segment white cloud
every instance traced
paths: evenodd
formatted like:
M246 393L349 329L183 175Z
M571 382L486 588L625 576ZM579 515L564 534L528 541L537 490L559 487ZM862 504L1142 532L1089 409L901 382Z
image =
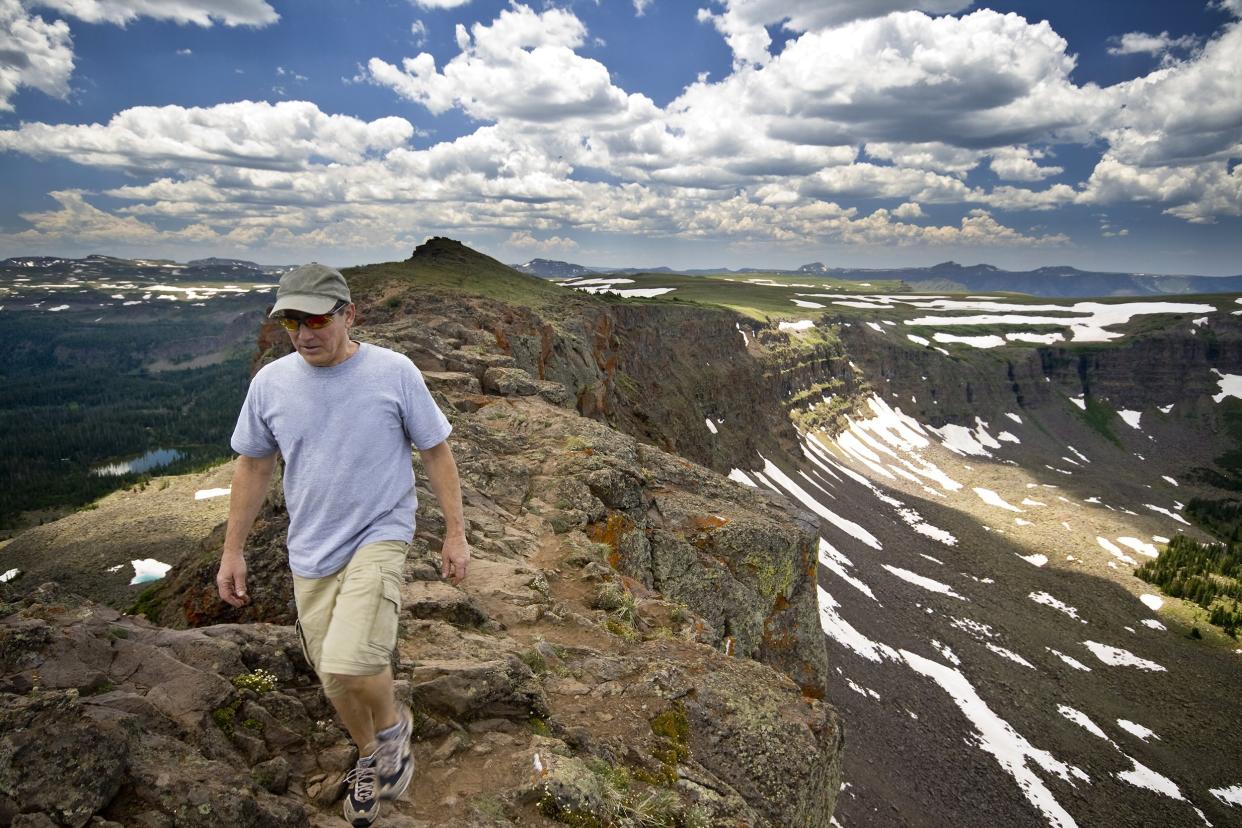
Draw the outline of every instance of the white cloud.
M184 24L190 23L209 28L216 21L228 26L248 26L263 27L279 21L279 16L269 3L259 0L30 0L30 4L49 8L90 23L111 23L123 26L142 16Z
M1048 210L1078 201L1081 197L1078 191L1066 184L1056 184L1046 189L1039 191L1005 185L996 187L985 194L981 194L977 199L990 206L1007 211L1026 210Z
M894 12L916 10L934 14L960 11L970 6L973 0L715 0L717 5L724 5L724 11L718 15L705 8L698 10L698 21L711 22L724 37L732 50L736 65L762 65L768 62L771 39L765 27L781 23L785 29L796 32L828 28L856 20L885 16Z
M1045 151L1019 146L997 148L989 152L991 156L990 167L1000 179L1015 181L1039 181L1052 176L1061 174L1064 170L1057 166L1040 166L1035 162L1046 157Z
M411 0L409 1L420 8L429 9L451 9L460 7L468 4L471 0Z
M227 26L268 26L282 18L264 0L31 0L31 5L43 6L92 24L116 24L122 26L141 17L152 17L156 20L170 20L179 24L192 24L210 27L216 20Z
M583 44L587 29L571 11L553 8L538 14L526 5L516 4L502 11L491 25L476 23L469 30L458 24L456 36L461 53L449 61L440 73L433 56L426 52L403 60L400 68L375 57L367 63L371 79L438 114L456 106L478 120L514 119L547 124L565 119L623 115L632 107L641 109L650 102L643 96L629 96L611 83L608 69L598 61L577 55L573 50Z
M74 68L73 42L68 24L62 20L49 21L28 9L40 7L74 17L89 23L111 23L123 26L142 16L184 24L191 23L210 28L217 21L229 26L263 27L276 22L280 15L264 0L24 0L0 0L0 111L13 111L11 99L20 86L31 87L63 100L69 96L69 80ZM177 51L183 55L191 54L187 49Z
M578 243L572 239L555 236L544 239L538 239L527 231L514 231L505 242L508 246L524 250L532 250L536 252L568 252L578 248Z
M651 4L653 0L633 0L633 4L636 16L643 17L646 10Z
M62 21L48 22L36 15L27 14L18 0L0 0L0 111L13 111L11 99L21 85L32 87L52 96L63 99L69 95L69 79L74 67L74 57L69 26Z
M570 9L512 4L490 22L456 29L458 53L441 66L427 53L393 65L374 58L358 74L440 114L455 109L483 123L467 134L418 150L409 145L415 129L405 118L362 119L325 113L308 101L240 102L209 107L135 107L102 124L26 124L0 133L0 150L124 170L133 180L101 194L122 207L97 208L79 191L57 191L57 210L29 213L21 245L32 247L75 236L102 241L108 232L137 244L208 243L301 250L320 244L338 249L415 244L429 232L490 240L513 249L563 252L597 234L630 234L758 246L878 245L1053 246L1067 243L1065 236L1016 226L999 213L1146 201L1185 221L1206 222L1242 213L1242 178L1229 159L1242 156L1242 67L1242 27L1230 26L1185 59L1107 89L1073 83L1074 56L1051 26L985 10L957 18L906 11L913 3L865 4L875 15L855 20L860 2L823 3L756 0L716 6L746 24L783 25L794 33L780 55L742 64L720 82L700 77L665 107L620 87L602 63L577 52L590 49L591 35ZM1051 157L1064 143L1095 147L1104 154L1088 180L1024 187L1066 173ZM970 177L983 163L1005 183L993 185ZM896 208L859 210L857 199L880 199ZM0 11L30 19L13 0L0 0ZM958 219L943 219L945 205L958 205ZM72 69L71 43L64 28L65 53ZM281 82L300 78L281 66ZM934 224L923 208L937 204Z
M1242 143L1242 59L1242 26L1230 25L1190 60L1178 63L1113 88L1114 110L1102 131L1116 157L1125 162L1153 166L1172 163L1188 163L1237 157Z
M428 31L426 26L422 20L416 20L411 25L411 32L415 45L421 46L425 44L428 36Z
M1190 50L1198 45L1200 39L1193 35L1189 35L1173 38L1166 30L1154 35L1140 32L1129 32L1124 34L1107 50L1110 55L1147 54L1158 56L1174 50Z
M56 125L25 123L15 130L0 131L0 149L22 152L35 157L61 156L88 165L151 170L178 169L188 165L216 165L264 169L297 168L316 158L348 163L360 161L373 151L390 149L404 144L413 134L413 127L403 118L387 117L368 122L348 116L323 114L312 102L296 101L274 103L244 101L204 108L187 108L178 106L136 107L119 112L107 125Z
M189 56L193 54L192 50L188 48L178 49L176 52L177 55L182 56Z

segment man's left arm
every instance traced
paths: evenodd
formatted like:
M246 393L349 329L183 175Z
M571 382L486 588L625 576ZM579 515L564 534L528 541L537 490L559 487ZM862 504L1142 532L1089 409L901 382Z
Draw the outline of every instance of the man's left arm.
M442 577L449 579L455 585L467 576L470 557L470 550L465 534L460 483L457 467L447 440L419 452L430 486L438 501L445 520L445 532L442 549Z

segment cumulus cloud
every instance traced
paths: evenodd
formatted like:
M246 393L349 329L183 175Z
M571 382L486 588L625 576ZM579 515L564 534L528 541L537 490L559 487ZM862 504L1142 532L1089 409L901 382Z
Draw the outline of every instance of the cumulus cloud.
M644 95L628 95L612 83L608 69L598 61L580 56L574 50L584 43L587 29L571 11L553 8L538 14L526 5L516 4L502 11L491 25L476 23L468 30L459 23L455 34L460 53L438 71L434 57L425 52L403 60L400 67L374 57L367 64L370 79L438 114L456 106L475 119L488 121L513 120L549 124L575 118L627 118L634 112L653 111L654 107Z
M29 4L45 7L90 23L107 23L125 25L141 16L155 19L209 27L216 21L228 26L267 26L279 20L279 16L269 3L262 0L30 0Z
M554 236L543 239L537 238L527 231L515 231L506 239L505 244L512 248L537 252L568 252L578 248L578 243L570 238Z
M1129 32L1114 41L1114 45L1110 46L1107 51L1111 55L1145 54L1159 56L1175 50L1190 50L1198 45L1200 39L1193 35L1187 35L1175 38L1170 36L1167 30L1155 35L1141 32Z
M770 58L771 37L766 30L769 25L780 24L793 33L828 28L856 20L885 16L893 12L916 10L935 14L959 11L971 6L971 0L717 0L716 5L723 6L723 12L715 13L705 7L698 10L698 21L711 23L721 33L732 50L736 65L764 65Z
M451 9L460 7L469 3L471 0L409 0L415 5L421 8L428 9Z
M212 239L256 247L371 246L415 244L429 232L490 239L516 250L566 252L592 233L624 233L735 244L1047 246L1067 243L1066 237L1018 226L1000 214L1145 201L1184 221L1207 222L1242 212L1242 185L1234 159L1242 156L1241 27L1232 24L1184 58L1108 89L1074 83L1070 45L1048 25L985 10L954 18L928 14L961 9L964 3L728 2L702 14L741 21L755 37L780 24L793 33L780 54L741 63L723 80L700 77L664 107L622 88L602 63L585 55L593 38L571 9L512 4L489 22L456 29L457 53L441 65L426 52L393 64L373 57L359 75L437 114L455 110L481 123L466 134L418 150L410 145L415 129L405 118L362 119L326 113L307 101L241 102L201 108L136 106L101 124L26 124L0 133L0 149L122 170L132 179L102 195L124 206L103 211L78 191L57 192L58 209L29 215L31 241L110 232L147 243ZM1066 173L1053 156L1066 143L1092 147L1103 156L1087 180L1038 184ZM958 220L941 220L946 205L959 205ZM13 0L0 0L0 7L28 17ZM936 223L923 211L936 204Z
M1058 175L1064 171L1060 166L1039 166L1037 161L1046 157L1045 151L1025 147L1001 147L991 151L990 169L1002 180L1019 181L1039 181L1052 176Z
M11 100L19 87L27 86L64 100L69 94L69 80L74 67L73 45L69 25L63 20L48 21L30 9L37 6L90 23L111 23L123 26L141 16L211 27L215 21L228 26L266 26L277 21L280 15L264 0L24 0L0 0L0 111L13 111ZM191 54L188 50L179 50L178 54Z
M919 204L914 202L907 202L900 205L891 214L901 219L925 218L925 214Z
M87 165L147 170L174 169L198 165L217 165L265 169L298 168L317 158L349 163L360 161L372 151L390 149L406 143L413 134L412 124L399 117L387 117L368 122L348 116L323 114L313 103L298 101L271 103L246 101L201 108L173 106L128 108L115 116L106 124L74 125L22 124L18 129L0 131L0 149L21 152L34 157L61 156Z
M11 99L20 86L30 86L56 98L66 98L69 93L69 80L74 67L74 56L69 26L63 21L47 22L38 16L27 13L18 0L0 0L0 111L13 111Z

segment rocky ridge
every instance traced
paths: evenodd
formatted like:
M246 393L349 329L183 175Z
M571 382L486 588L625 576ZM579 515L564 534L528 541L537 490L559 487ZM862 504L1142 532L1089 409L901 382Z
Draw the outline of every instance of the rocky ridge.
M815 523L782 499L737 485L686 459L666 453L572 410L601 385L603 405L586 412L636 425L644 418L615 403L624 386L598 357L626 337L593 326L590 350L571 348L538 366L531 344L545 335L518 311L504 327L429 301L414 320L360 300L370 312L358 337L410 353L453 422L475 564L472 576L457 589L438 580L439 517L429 492L420 488L419 532L409 558L396 669L402 694L417 710L420 772L412 793L385 824L828 825L840 782L842 725L823 697L827 664L815 606ZM254 603L234 617L211 595L219 528L143 598L143 609L163 627L54 589L4 586L0 644L5 735L0 738L0 825L333 825L341 775L354 759L296 650L283 563L284 506L273 495L248 548ZM30 782L39 778L62 778L73 795L52 803Z

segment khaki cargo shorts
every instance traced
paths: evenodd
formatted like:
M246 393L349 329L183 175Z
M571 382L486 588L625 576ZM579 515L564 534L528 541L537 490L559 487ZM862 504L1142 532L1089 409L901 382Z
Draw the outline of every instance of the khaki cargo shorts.
M320 677L326 695L332 697L340 694L345 687L334 676L365 676L378 674L389 666L396 640L401 597L400 593L408 544L401 541L382 541L361 546L345 566L334 574L318 578L293 577L298 620L296 625L305 658Z

